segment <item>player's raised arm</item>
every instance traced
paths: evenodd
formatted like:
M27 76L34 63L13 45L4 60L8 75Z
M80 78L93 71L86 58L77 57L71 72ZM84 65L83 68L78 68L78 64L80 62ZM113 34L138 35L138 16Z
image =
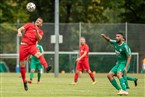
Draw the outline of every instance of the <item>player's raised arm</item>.
M106 36L105 34L101 34L101 35L105 40L110 41L110 37Z
M25 29L23 26L19 28L18 31L18 36L21 37L22 37L22 31L26 30Z

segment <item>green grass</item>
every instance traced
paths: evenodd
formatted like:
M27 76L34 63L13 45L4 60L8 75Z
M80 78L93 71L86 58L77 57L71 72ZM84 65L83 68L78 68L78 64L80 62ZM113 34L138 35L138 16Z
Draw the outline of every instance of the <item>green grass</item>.
M77 86L69 85L72 81L73 83L73 74L61 74L60 73L59 78L54 78L54 75L52 74L43 74L42 77L41 82L40 84L36 84L37 80L37 75L35 74L33 82L33 84L29 84L29 89L26 93L26 91L24 91L22 81L20 77L19 78L20 74L12 73L1 73L0 76L0 80L1 80L0 84L1 90L0 95L1 93L1 97L120 97L116 95L118 92L109 82L107 78L106 79L106 74L95 74L96 79L97 83L96 85L92 85L91 82L91 80L87 74L82 74L79 79ZM145 97L145 81L144 74L128 74L133 77L137 77L139 79L138 82L138 86L136 87L134 86L134 82L129 82L130 88L132 89L128 90L129 94L128 97ZM27 74L27 79L29 78L29 74ZM123 97L125 96L120 96Z

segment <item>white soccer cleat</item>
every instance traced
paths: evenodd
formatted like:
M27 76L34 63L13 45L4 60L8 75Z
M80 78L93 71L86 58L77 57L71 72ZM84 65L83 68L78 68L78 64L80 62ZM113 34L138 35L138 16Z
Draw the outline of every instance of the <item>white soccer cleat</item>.
M93 84L91 85L94 85L98 82L95 81L91 83Z
M124 95L128 95L128 92L126 91L120 90L118 94L116 94L121 96Z
M77 85L77 82L74 82L69 85Z

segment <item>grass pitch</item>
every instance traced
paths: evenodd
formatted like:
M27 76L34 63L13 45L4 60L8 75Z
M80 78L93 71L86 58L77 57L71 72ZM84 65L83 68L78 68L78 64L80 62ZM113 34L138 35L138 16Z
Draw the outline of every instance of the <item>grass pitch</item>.
M41 82L40 84L36 84L37 80L37 74L35 74L32 84L28 84L29 89L28 91L24 91L22 81L20 77L20 74L14 73L0 73L0 89L1 87L0 93L1 97L121 97L117 95L118 91L111 85L106 77L106 74L95 74L95 76L97 83L96 85L92 85L91 83L91 79L90 79L88 74L81 74L77 85L68 85L73 82L73 78L74 74L61 74L60 73L59 78L54 78L54 74L42 74ZM129 94L128 97L145 97L145 75L143 74L127 74L130 76L138 78L138 86L136 87L134 86L134 82L129 81L129 83L130 89L128 90ZM27 74L27 79L29 79L29 74ZM117 79L116 79L117 81L119 80ZM125 96L120 96L123 97Z

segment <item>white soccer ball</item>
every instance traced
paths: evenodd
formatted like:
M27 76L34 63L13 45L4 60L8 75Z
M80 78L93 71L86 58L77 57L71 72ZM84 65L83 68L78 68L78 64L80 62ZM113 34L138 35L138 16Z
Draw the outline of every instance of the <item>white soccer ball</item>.
M31 12L35 11L36 7L36 6L33 2L29 2L26 6L26 9L30 12Z

